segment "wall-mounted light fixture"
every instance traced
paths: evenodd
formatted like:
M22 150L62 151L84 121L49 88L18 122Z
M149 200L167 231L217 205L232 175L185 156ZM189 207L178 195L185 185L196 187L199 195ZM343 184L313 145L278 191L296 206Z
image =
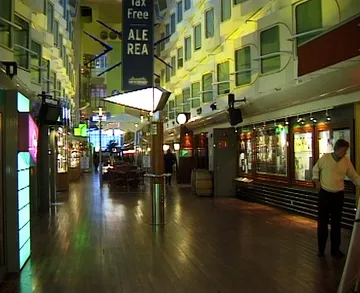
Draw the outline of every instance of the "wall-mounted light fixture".
M174 143L173 147L174 145L174 150L177 151L181 150L180 149L180 144L178 143Z

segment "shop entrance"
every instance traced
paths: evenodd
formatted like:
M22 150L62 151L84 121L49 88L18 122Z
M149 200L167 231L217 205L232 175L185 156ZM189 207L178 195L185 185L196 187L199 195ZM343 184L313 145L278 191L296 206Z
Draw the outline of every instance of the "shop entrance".
M224 129L214 129L214 196L219 196L230 197L235 195L234 182L234 178L236 177L237 165L237 153L236 142L237 144L236 134L233 128L226 128Z

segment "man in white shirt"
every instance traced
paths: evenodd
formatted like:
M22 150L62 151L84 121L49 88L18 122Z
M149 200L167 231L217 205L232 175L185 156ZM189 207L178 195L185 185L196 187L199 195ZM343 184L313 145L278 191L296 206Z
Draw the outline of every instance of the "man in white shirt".
M346 176L350 178L354 184L360 186L360 177L356 172L351 162L346 156L350 144L345 139L339 139L335 144L333 153L329 153L322 156L313 168L313 181L319 193L318 206L318 256L323 258L326 245L328 234L329 217L331 216L331 255L335 257L342 257L345 255L340 251L341 237L341 224L344 195L344 180Z

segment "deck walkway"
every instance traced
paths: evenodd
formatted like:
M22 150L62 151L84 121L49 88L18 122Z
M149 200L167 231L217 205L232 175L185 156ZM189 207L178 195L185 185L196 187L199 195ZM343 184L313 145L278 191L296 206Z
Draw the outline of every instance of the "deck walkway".
M50 215L41 219L33 228L33 254L19 277L15 276L4 282L0 289L0 293L93 293L198 293L329 293L336 292L345 260L335 260L328 256L324 259L316 258L316 223L312 220L289 214L273 208L254 203L245 202L235 199L224 199L214 200L194 197L187 188L173 187L167 198L167 225L161 229L150 225L150 197L147 193L131 194L112 192L105 185L100 195L97 181L92 175L88 175L72 185L69 194L60 195ZM345 230L343 247L348 245L350 235Z

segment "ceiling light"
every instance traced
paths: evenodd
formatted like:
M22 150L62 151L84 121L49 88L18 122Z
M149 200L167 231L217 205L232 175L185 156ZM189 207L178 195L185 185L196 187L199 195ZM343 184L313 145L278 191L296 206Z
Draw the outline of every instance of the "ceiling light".
M142 110L149 112L155 112L163 109L164 108L171 93L162 88L156 87L152 87L144 89L128 92L122 93L105 98L104 100L110 102L124 106L126 106L137 109Z

